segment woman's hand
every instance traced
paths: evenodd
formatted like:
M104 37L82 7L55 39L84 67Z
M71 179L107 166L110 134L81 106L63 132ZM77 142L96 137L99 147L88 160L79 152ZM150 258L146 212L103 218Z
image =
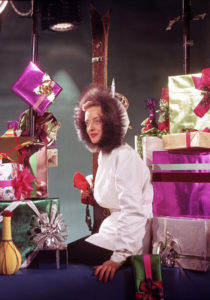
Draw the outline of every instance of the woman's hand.
M103 280L105 284L108 280L112 280L115 274L115 273L120 266L119 264L111 260L107 260L109 261L105 261L102 265L96 266L94 267L95 271L94 270L94 275L98 276L98 278L100 281Z

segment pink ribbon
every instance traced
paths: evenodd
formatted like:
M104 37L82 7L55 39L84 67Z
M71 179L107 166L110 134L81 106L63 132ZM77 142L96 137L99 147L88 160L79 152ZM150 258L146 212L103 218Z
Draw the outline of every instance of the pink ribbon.
M193 81L196 89L202 90L203 97L199 104L195 107L194 112L198 117L202 118L210 108L210 68L207 68L202 70L202 75L203 76L199 77L192 76Z
M136 299L147 300L152 300L159 299L164 296L163 295L162 285L162 281L154 281L153 282L152 277L151 256L148 254L144 254L146 255L143 255L144 268L145 274L145 280L141 281L140 283L139 290L141 291L136 292Z
M191 147L191 139L190 138L191 132L196 132L199 130L193 129L195 130L187 131L186 134L186 147L189 148ZM205 128L200 132L205 132L210 133L210 129L207 127Z

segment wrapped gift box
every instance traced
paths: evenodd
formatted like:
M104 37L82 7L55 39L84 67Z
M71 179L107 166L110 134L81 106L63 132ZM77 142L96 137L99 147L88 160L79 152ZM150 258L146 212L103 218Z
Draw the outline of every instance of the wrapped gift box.
M36 111L41 115L42 115L53 102L56 96L61 92L62 88L55 82L50 78L48 74L44 73L39 67L32 62L30 62L21 75L11 88L16 93L28 104Z
M160 253L161 259L162 264L171 267L177 267L185 269L200 271L205 271L210 270L210 220L206 219L183 218L161 217L154 217L152 223L153 245L153 253Z
M147 165L148 166L152 166L152 155L153 151L158 151L163 149L162 143L162 139L158 137L154 136L135 136L135 149L140 155Z
M153 207L153 212L154 216L195 217L195 218L204 217L210 218L210 200L209 202L210 194L210 152L206 151L178 150L176 151L153 151L153 172L152 176L154 192Z
M39 200L27 201L23 201L7 202L9 201L0 202L0 210L1 212L6 209L9 210L13 210L14 215L12 219L12 237L15 244L21 253L22 254L23 264L26 259L36 249L37 245L33 240L33 235L32 230L36 225L36 221L37 213L47 213L47 215L50 215L52 205L56 203L57 209L58 214L60 210L60 199L41 199ZM2 225L0 222L0 237L1 235ZM35 210L34 208L35 205Z
M209 109L201 118L193 110L198 106L201 101L203 97L203 91L196 88L193 79L193 77L201 78L201 74L188 74L190 75L170 76L168 80L169 94L169 115L170 133L179 133L186 129L193 129L202 130L207 127L209 127L210 111Z
M24 159L24 166L30 168L31 172L37 179L32 184L33 190L31 191L30 198L47 198L48 196L48 162L47 151L47 147L45 143L33 143L21 152L22 157L26 157Z
M135 283L136 299L158 299L162 300L164 299L162 279L160 259L160 256L155 254L154 255L148 254L144 255L135 255L131 256L131 259L133 268Z
M171 134L163 136L163 149L169 150L174 149L196 148L210 148L210 133L208 132L194 131L193 132L179 133L175 134Z
M23 165L12 163L2 163L4 164L0 164L0 201L5 201L7 200L12 201L17 200L24 199L23 194L21 195L20 199L17 199L15 195L15 185L14 181L17 177L18 173L18 171L23 171L24 168Z
M33 139L32 137L26 137L8 136L1 136L0 139L0 156L9 160L12 162L20 163L21 159L20 157L19 150L23 148L31 143L32 143Z

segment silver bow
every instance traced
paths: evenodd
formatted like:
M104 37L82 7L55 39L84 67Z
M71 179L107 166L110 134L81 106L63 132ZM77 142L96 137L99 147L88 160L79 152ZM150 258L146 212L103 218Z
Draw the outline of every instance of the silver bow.
M56 204L52 204L51 209L50 216L49 218L47 213L42 213L38 216L37 216L35 220L36 226L30 231L34 235L33 240L37 245L38 249L63 249L67 246L63 243L66 242L68 237L68 229L67 225L64 224L64 218L63 220L61 213L56 216L57 210L57 206Z
M176 259L179 258L179 254L181 251L178 240L174 239L171 234L167 231L166 234L165 242L160 241L157 246L157 254L159 254L160 255L161 263L166 266L169 267L174 267Z

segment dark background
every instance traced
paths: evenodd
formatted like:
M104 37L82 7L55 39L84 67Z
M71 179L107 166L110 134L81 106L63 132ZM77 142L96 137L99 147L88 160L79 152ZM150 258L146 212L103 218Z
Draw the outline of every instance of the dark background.
M149 0L145 1L135 0L95 0L93 3L102 16L107 9L111 9L111 24L109 34L108 67L108 85L111 85L112 78L115 77L116 90L128 98L130 105L128 112L133 129L129 131L126 138L128 143L134 147L134 136L140 133L141 123L149 114L145 106L145 100L152 97L159 99L162 87L167 87L168 76L183 74L183 22L177 22L169 32L165 30L170 20L180 15L182 10L182 0ZM58 134L56 145L59 151L59 168L49 168L49 197L60 197L61 211L70 228L69 240L72 241L89 233L85 221L85 208L80 202L80 192L73 187L72 180L73 174L78 170L86 175L91 173L92 165L92 156L84 146L78 141L73 124L73 110L81 91L92 79L92 70L91 57L92 51L90 25L89 0L80 0L81 22L79 27L73 31L56 33L39 31L38 65L63 87L63 91L56 99L50 108L58 120L62 120L62 126ZM1 16L2 21L0 36L0 135L7 131L7 120L16 120L21 112L29 107L10 89L31 59L31 43L32 21L30 17L24 18L15 13L9 3ZM192 0L192 16L206 12L208 16L202 21L191 21L191 37L195 46L191 47L190 72L196 73L210 66L210 0ZM30 7L30 1L14 1L15 5L22 11L27 11Z

